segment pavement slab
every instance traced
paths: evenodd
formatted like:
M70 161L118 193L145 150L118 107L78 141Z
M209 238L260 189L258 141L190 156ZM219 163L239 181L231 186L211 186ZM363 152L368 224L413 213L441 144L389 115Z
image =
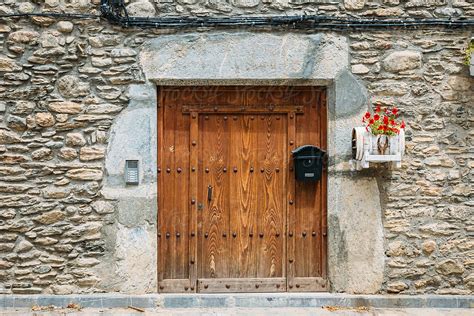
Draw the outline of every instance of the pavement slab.
M25 308L1 310L0 316L102 316L114 316L116 315L123 316L156 315L177 316L273 316L289 316L293 315L298 316L425 316L474 316L474 309L464 308L447 309L441 308L388 308L384 309L374 308L367 308L367 309L330 306L332 307L296 308L190 308L176 308L168 309L164 308L146 309L140 311L130 308L87 308L79 310L71 309L57 308L53 310L44 310L36 311Z

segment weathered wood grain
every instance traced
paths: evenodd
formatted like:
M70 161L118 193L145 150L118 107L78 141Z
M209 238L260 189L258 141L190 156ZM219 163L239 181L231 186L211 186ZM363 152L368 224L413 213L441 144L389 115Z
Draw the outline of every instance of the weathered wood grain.
M231 293L242 292L248 293L255 292L282 292L286 291L286 278L224 278L222 279L200 279L198 282L198 291L204 293L223 293L227 292Z
M158 224L158 277L160 292L182 292L203 291L207 292L310 291L326 290L327 174L325 169L319 183L299 183L295 181L290 150L309 143L327 149L327 119L326 92L324 88L301 87L281 87L227 86L223 87L163 87L159 88L158 135L158 201L159 205ZM208 186L212 186L212 199L208 201Z

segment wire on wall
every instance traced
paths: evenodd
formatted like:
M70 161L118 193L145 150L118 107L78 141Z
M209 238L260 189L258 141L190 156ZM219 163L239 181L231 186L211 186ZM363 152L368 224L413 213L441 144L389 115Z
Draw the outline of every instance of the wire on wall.
M178 28L183 29L194 29L202 27L211 28L277 28L275 27L309 30L330 30L341 31L371 29L425 29L435 27L440 27L450 29L474 29L474 19L463 18L449 19L434 18L430 19L402 18L404 19L382 19L378 18L368 19L334 17L322 15L265 16L241 16L219 17L177 17L173 16L167 17L129 17L123 0L101 0L100 9L101 15L81 14L41 13L9 14L0 15L0 19L11 18L20 18L37 16L66 19L91 19L102 18L113 24L128 28L132 27L147 28L172 29Z

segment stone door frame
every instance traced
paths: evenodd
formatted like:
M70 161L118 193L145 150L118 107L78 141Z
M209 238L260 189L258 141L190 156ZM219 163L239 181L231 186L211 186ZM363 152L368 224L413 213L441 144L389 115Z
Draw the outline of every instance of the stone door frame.
M181 86L206 85L299 85L326 86L328 103L328 151L329 157L328 188L328 278L332 292L375 293L380 289L383 280L384 260L383 229L379 190L376 180L372 177L350 172L348 163L351 153L351 129L360 124L360 119L368 108L366 88L350 73L348 38L338 34L258 33L236 31L232 32L220 32L162 35L143 44L140 56L140 64L146 80L145 84L136 84L129 87L129 105L113 124L106 160L107 177L103 189L104 196L118 200L118 223L106 232L115 253L97 269L104 279L104 288L110 283L110 289L134 293L157 292L156 272L152 278L150 269L156 270L156 216L157 212L156 193L157 174L156 169L156 87L168 85ZM126 187L123 181L124 159L139 159L142 183L136 187ZM135 253L142 255L140 272L133 268L133 260L127 257L117 261L117 256L122 256L127 243L136 248ZM105 272L112 261L117 269L114 275ZM132 232L135 232L139 242L126 237ZM133 143L133 148L126 148L125 143ZM136 213L133 219L128 214L131 210ZM155 253L144 256L151 248ZM130 133L131 125L136 129Z

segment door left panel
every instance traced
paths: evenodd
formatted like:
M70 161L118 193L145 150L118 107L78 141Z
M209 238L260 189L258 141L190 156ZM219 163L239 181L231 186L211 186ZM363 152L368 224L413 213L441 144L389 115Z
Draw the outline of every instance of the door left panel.
M190 260L189 256L190 242L189 226L190 222L189 181L189 136L190 116L182 114L180 100L172 93L162 90L159 95L158 140L158 174L159 178L158 191L159 200L158 213L158 279L160 292L189 292L195 290L190 280Z

